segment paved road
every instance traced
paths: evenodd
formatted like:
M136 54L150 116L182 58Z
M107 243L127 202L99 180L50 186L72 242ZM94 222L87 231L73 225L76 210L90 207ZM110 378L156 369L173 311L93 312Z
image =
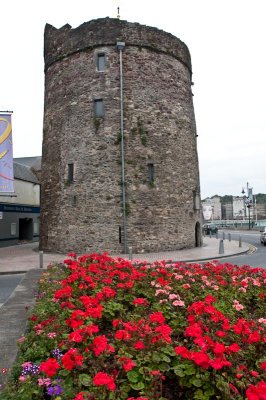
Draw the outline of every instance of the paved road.
M229 231L225 231L225 239L228 240L228 235L230 232L232 240L239 240L240 235L242 239L242 242L246 242L252 244L257 250L249 254L244 254L230 257L222 258L220 262L227 262L232 264L243 265L250 265L254 267L261 267L266 268L266 246L260 243L260 233L252 231L252 232L231 231L227 230ZM223 237L222 236L222 230L219 230L219 238Z
M2 306L12 293L17 286L21 281L25 275L26 274L11 274L9 275L0 275L0 307Z

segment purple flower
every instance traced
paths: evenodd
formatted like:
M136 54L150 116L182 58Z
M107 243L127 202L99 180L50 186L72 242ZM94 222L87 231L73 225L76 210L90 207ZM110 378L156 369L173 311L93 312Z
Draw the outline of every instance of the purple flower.
M56 349L52 351L52 355L57 359L61 359L63 355L63 353L59 350L61 349L56 348Z
M53 395L60 395L63 391L62 387L58 384L54 386L50 386L47 390L47 392L50 396Z
M35 375L39 373L39 366L35 364L30 363L32 362L28 362L24 364L22 371L21 376L31 375Z

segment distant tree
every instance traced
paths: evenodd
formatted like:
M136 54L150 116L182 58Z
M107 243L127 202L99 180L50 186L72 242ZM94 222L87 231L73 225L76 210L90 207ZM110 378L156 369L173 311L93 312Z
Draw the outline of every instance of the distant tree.
M259 193L255 195L256 199L256 203L259 204L266 204L266 194Z

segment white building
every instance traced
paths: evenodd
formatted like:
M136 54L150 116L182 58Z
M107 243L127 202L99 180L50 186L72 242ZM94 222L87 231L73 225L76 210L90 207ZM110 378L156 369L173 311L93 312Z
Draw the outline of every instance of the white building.
M215 196L212 198L207 198L202 202L202 206L203 216L204 221L217 220L221 220L222 216L222 208L220 198L219 196Z
M0 193L0 245L3 246L18 243L22 241L33 241L38 240L39 236L40 193L40 184L37 177L40 167L41 157L30 157L24 158L14 159L13 165L14 171L14 193Z

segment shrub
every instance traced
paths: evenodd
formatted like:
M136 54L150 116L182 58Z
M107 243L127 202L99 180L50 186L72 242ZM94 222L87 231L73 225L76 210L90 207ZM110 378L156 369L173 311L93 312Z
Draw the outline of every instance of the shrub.
M200 264L171 263L159 262L151 264L140 262L134 265L128 260L110 258L107 253L84 255L78 258L72 252L63 267L59 265L51 267L44 273L39 285L39 295L29 320L28 333L19 340L19 356L14 366L7 386L0 396L2 400L17 399L21 400L44 399L80 400L113 399L122 400L233 399L266 400L266 381L265 329L266 325L266 270L245 266L239 267L228 264L221 265L216 261Z

